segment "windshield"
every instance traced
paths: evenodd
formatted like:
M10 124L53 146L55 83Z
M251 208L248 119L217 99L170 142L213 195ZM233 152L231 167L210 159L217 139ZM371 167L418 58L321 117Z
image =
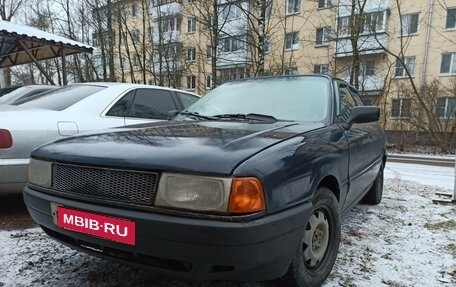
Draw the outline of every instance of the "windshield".
M102 86L86 85L70 85L51 91L44 95L39 94L31 97L27 99L25 103L19 105L25 107L38 108L49 109L51 110L60 111L65 109L83 99L93 94L106 88Z
M252 114L267 115L276 118L277 120L300 121L321 122L328 116L330 80L324 77L303 76L305 77L285 77L254 79L228 83L217 88L202 98L190 107L183 113L182 117L191 113L196 113L202 116L211 117L220 115L241 114L247 115Z

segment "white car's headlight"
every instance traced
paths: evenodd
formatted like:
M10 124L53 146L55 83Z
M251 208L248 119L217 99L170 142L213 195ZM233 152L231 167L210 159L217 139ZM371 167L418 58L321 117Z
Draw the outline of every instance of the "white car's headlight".
M190 210L206 212L227 213L232 179L231 178L213 177L163 173L160 180L155 202L155 206Z
M52 164L51 162L33 159L30 159L28 173L28 180L31 184L47 188L51 188L52 170Z
M163 173L160 179L159 186L155 200L155 206L167 208L180 209L209 213L228 214L247 214L262 211L266 209L265 199L262 185L258 179L254 177L237 177L233 178L202 176L167 173Z

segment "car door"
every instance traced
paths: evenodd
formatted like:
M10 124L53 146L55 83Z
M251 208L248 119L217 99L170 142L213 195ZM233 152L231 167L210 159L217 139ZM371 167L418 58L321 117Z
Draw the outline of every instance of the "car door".
M174 110L179 110L173 98L170 91L159 89L151 89L141 88L136 90L128 114L125 118L125 124L129 125L160 120L167 120L169 116L168 112Z
M374 139L372 132L375 128L376 123L357 123L345 130L345 135L348 141L349 149L349 163L348 167L349 185L349 190L346 199L344 209L349 208L357 202L358 200L370 186L375 178L379 168L377 155L373 151L372 143ZM353 95L351 89L355 90L346 83L340 80L335 80L338 94L339 106L339 110L338 117L341 124L347 123L352 107L364 105L357 97Z

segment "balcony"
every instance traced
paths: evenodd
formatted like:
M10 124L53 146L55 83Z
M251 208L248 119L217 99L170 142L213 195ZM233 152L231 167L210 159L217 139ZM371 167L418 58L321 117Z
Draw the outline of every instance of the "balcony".
M182 68L182 64L181 61L174 59L163 59L162 63L156 62L153 65L154 74L158 75L162 74L163 75L173 74L174 72L178 71Z
M235 67L242 66L246 65L249 59L249 55L248 54L247 49L238 49L240 50L229 52L224 52L220 51L217 58L217 67L225 68L228 67Z
M364 35L359 37L358 42L358 50L360 55L365 55L380 54L385 53L385 50L388 46L388 37L386 33L378 33L374 35ZM353 55L353 48L351 42L349 38L338 38L335 44L335 57L345 57Z
M152 41L154 45L174 43L179 43L181 40L181 32L179 31L168 31L160 33L159 33L158 29L154 29L152 33Z
M374 95L378 94L381 90L383 90L385 82L385 77L380 75L369 75L363 76L363 75L358 78L359 82L359 92L363 95ZM344 80L348 82L350 81L350 77L345 77Z
M182 5L181 1L163 1L155 0L153 5L150 6L149 11L150 14L152 19L158 19L162 17L179 14L182 12ZM164 3L162 4L159 3Z

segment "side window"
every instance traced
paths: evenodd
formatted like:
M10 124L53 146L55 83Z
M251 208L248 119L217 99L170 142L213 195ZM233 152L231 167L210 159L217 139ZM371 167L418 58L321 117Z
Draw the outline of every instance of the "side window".
M357 104L353 98L350 92L349 86L345 83L340 81L336 81L336 82L338 86L339 96L339 103L340 101L339 110L339 118L340 122L346 122L350 116L351 110L353 107L357 106Z
M356 106L363 106L365 105L363 100L360 97L357 91L357 90L350 86L349 85L349 89L354 100L356 104Z
M106 115L109 116L124 117L128 116L128 111L130 106L133 99L134 94L135 90L129 92L125 95L116 103L114 105L107 113Z
M169 91L156 89L138 89L135 96L130 114L130 117L139 118L164 119L167 119L169 111L177 109Z
M193 104L195 102L199 99L197 96L185 93L177 92L177 94L182 103L183 107L186 108Z

